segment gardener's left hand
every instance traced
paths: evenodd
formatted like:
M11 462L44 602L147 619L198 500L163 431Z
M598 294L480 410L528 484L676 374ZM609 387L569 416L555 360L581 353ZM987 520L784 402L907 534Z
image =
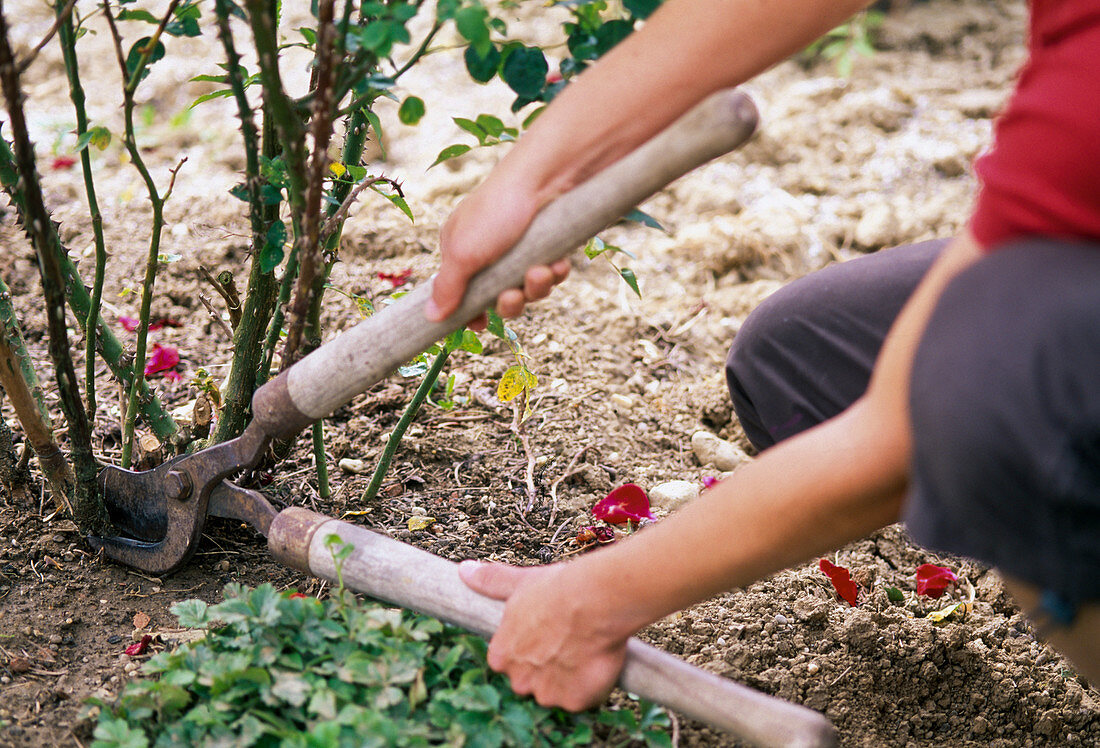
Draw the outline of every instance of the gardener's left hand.
M524 568L467 561L459 566L460 576L469 587L488 597L507 601L502 623L490 642L488 663L492 669L508 676L515 693L533 696L539 704L579 711L603 702L614 685L623 666L629 632L616 630L598 596L586 593L583 581L571 579L568 564Z

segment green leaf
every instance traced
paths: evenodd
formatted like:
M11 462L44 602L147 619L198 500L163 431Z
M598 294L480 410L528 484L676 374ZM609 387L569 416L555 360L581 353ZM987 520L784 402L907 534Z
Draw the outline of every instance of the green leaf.
M486 114L480 114L476 120L476 124L485 132L490 136L498 138L505 133L506 129L502 121L498 118L492 115ZM510 134L515 134L515 131Z
M143 37L132 45L127 55L126 62L127 73L132 78L138 73L137 68L149 45L152 41L152 37ZM142 81L148 74L150 66L164 57L167 50L162 42L157 41L149 54L148 59L137 78Z
M620 268L619 274L640 299L642 297L635 273L630 268Z
M287 234L285 224L280 220L276 220L271 226L266 234L265 241L260 257L260 266L261 272L266 273L272 272L284 260L284 246L286 242Z
M468 46L464 52L464 61L468 72L471 78L480 83L486 83L493 79L498 71L502 57L498 48L491 43L485 53L481 54L472 46Z
M899 588L891 587L885 588L889 602L904 602L904 594Z
M299 27L297 30L309 45L315 45L317 39L316 30L306 27Z
M594 237L585 245L584 252L588 259L594 259L612 248L605 244L603 240L598 237Z
M645 19L657 9L663 0L623 0L623 7L631 13L635 17L641 19Z
M96 748L148 748L149 741L143 730L131 727L124 719L116 719L110 718L97 725L93 734L96 740L93 744Z
M375 185L370 188L388 200L405 214L411 222L415 222L414 216L405 199L400 195L396 193L387 193L379 185Z
M369 123L371 129L375 135L375 141L379 148L381 160L387 160L386 151L384 146L383 131L380 119L371 109L364 107L361 110Z
M229 88L221 90L201 95L192 102L189 108L193 108L204 102L219 98L225 98L234 94Z
M505 58L501 68L501 77L514 92L521 97L535 99L542 91L545 86L549 67L542 50L534 47L517 46L512 48Z
M426 113L426 108L423 100L415 96L408 96L401 105L398 112L398 118L403 124L410 125L416 125Z
M471 146L463 144L457 144L446 147L442 150L434 161L429 167L429 169L443 162L461 155L471 150Z
M475 136L479 142L479 144L483 146L488 144L488 134L482 126L476 122L467 118L457 117L452 117L453 121L463 130Z
M177 616L180 626L187 628L204 628L209 624L208 614L208 606L203 600L191 599L179 602L170 607L170 612Z
M112 136L110 132L106 127L96 126L86 131L79 136L77 142L76 151L78 152L86 148L90 145L95 147L101 151L106 149L111 142Z
M490 34L487 22L487 10L478 4L459 9L454 16L456 27L461 35L469 42L479 56L484 56L488 54L491 47Z
M656 220L651 216L639 209L633 209L623 217L623 220L640 223L648 227L656 229L661 231L665 231L664 227Z
M136 20L146 22L155 25L159 25L160 21L157 17L147 10L141 9L124 9L119 10L116 16L117 20L123 21L132 20Z

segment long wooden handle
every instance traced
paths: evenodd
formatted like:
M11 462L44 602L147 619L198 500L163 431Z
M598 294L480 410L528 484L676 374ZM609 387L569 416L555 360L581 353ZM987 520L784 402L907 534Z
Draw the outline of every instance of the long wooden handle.
M501 259L472 279L460 308L444 321L430 324L422 314L432 288L427 283L321 347L257 391L252 407L256 418L270 434L287 438L315 420L327 415L489 307L503 290L520 286L528 267L561 259L651 195L694 168L739 146L753 134L758 113L749 96L735 90L725 90L713 95L642 146L551 203L539 213L516 245Z
M340 576L347 587L384 601L430 615L489 638L500 623L504 604L473 592L458 577L457 564L369 530L300 508L289 508L277 515L270 529L269 548L279 562L335 582L338 576L329 537L334 535L355 548L343 562ZM815 711L769 696L696 667L636 639L630 639L619 684L623 689L761 746L791 746L822 747L835 745L835 734L828 720Z

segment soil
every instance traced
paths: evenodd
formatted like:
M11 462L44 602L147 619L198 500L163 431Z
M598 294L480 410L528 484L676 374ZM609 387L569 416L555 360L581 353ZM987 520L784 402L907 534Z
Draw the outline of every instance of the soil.
M523 564L550 562L576 551L569 538L592 521L588 509L615 486L630 481L649 488L670 480L700 481L717 470L697 463L689 440L702 429L749 449L728 402L721 371L726 348L750 309L782 283L831 262L901 243L952 235L966 219L974 184L968 161L988 143L991 118L1003 102L1023 56L1024 4L1018 0L934 1L892 11L876 36L876 54L857 58L850 78L838 77L832 63L788 61L749 86L764 112L762 130L747 146L671 186L643 206L668 232L622 224L605 233L604 239L638 254L639 300L603 261L578 260L569 283L513 324L540 382L518 439L513 406L495 400L496 382L512 359L502 345L488 340L485 355L455 357L457 408L427 407L403 441L381 497L366 505L359 499L381 445L418 381L394 375L325 421L333 495L322 500L304 438L263 489L274 501L343 516L450 558L488 558ZM1058 654L1040 642L989 568L921 550L896 525L836 552L832 560L851 569L863 592L858 608L839 601L814 561L671 616L640 633L643 638L704 668L825 713L848 746L979 746L1090 745L1100 744L1100 696ZM91 722L80 715L84 698L114 696L136 674L139 662L121 653L134 637L155 632L154 648L180 639L169 605L192 596L214 602L230 580L320 592L322 583L271 563L259 536L233 522L211 520L193 562L170 578L152 578L97 559L67 517L57 512L34 467L23 485L0 496L0 745L86 745ZM196 393L187 386L200 366L217 378L225 374L231 342L200 299L223 307L198 270L231 270L243 287L247 226L241 203L225 196L243 162L229 103L218 99L187 113L189 102L211 88L188 79L215 70L221 54L201 40L179 40L141 88L143 146L159 180L186 157L167 210L166 252L180 255L159 276L153 313L182 323L156 332L154 341L180 349L182 381L153 380L168 406L188 414ZM468 83L453 56L440 53L401 82L428 102L428 115L418 128L405 127L387 110L386 160L377 153L371 168L401 180L417 220L411 224L388 204L366 200L353 210L332 284L340 293L376 297L390 292L377 273L411 270L413 283L425 282L434 268L438 226L461 197L500 155L487 149L426 172L442 146L465 140L449 116L507 111L507 92ZM49 204L73 253L89 268L91 239L78 168L51 168L53 156L72 152L72 120L60 58L48 48L27 74L28 105ZM105 317L135 316L150 219L142 184L115 144L94 157L110 249ZM0 225L0 274L11 287L43 380L49 380L33 253L8 208ZM92 120L119 130L117 77L106 33L83 39ZM118 387L103 373L95 432L97 454L107 462L119 455ZM963 580L959 591L937 601L916 600L913 570L923 562L951 566ZM17 0L7 12L18 47L28 51L51 24L46 4ZM691 720L677 720L676 741L683 746L736 744ZM354 303L330 291L326 322L330 335L358 321ZM536 39L549 33L555 9L541 9L514 24ZM971 595L970 613L935 624L925 614ZM409 517L436 517L427 530L409 531ZM3 413L19 446L23 437L6 401ZM340 460L364 461L368 475L339 468ZM287 73L300 84L305 66L290 62ZM888 600L891 586L905 593L902 603Z

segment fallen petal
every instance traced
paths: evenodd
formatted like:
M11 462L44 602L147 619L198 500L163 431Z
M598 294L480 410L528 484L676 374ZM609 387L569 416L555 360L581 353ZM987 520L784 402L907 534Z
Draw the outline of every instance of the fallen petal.
M628 483L617 488L593 507L592 513L595 518L611 524L624 524L628 522L639 524L645 519L652 520L656 518L651 514L649 498L645 491L635 484Z
M934 599L941 597L946 589L958 581L958 577L950 569L930 564L923 564L916 569L916 583L918 595L925 595Z
M172 346L163 346L159 344L154 344L151 355L147 360L144 372L146 376L161 372L166 372L174 368L180 362L179 350ZM177 381L180 375L175 374ZM171 375L165 375L171 377Z
M119 316L119 322L125 331L132 332L136 331L139 325L139 320L135 318L124 316Z
M848 602L850 606L857 606L858 593L859 589L855 582L851 579L849 570L833 564L823 557L819 562L819 569L828 576L834 589L841 598Z
M149 644L152 640L152 636L149 634L145 634L139 641L131 645L124 650L125 655L134 656L142 654L147 650Z

